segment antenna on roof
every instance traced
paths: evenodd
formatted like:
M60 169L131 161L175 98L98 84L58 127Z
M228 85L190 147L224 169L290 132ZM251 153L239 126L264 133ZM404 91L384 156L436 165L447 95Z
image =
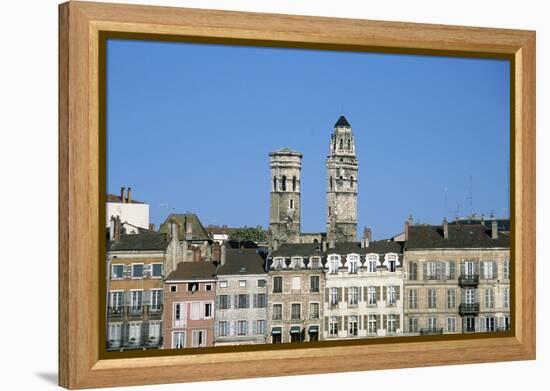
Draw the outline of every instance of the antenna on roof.
M472 215L473 211L472 207L473 203L473 190L472 179L472 175L470 175L469 180L469 195L465 198L468 200L469 200L470 211L470 215Z

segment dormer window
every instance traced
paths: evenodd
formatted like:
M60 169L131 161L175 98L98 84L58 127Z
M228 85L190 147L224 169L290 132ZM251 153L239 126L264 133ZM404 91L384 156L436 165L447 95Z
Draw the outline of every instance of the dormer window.
M291 260L291 268L295 269L299 269L302 268L302 258L298 257L293 257Z
M328 259L329 265L329 273L334 274L335 274L338 272L339 264L340 260L338 255L330 255Z
M387 268L389 272L395 272L396 270L397 260L397 256L394 254L387 254L386 256Z
M313 269L319 269L320 265L320 258L316 257L310 259L310 268Z
M284 266L284 258L275 258L273 261L273 268L276 270L282 270Z
M355 255L349 255L347 256L348 264L348 272L354 274L358 272L359 264L359 256Z
M378 255L374 254L371 254L367 255L367 272L368 272L372 273L377 271Z

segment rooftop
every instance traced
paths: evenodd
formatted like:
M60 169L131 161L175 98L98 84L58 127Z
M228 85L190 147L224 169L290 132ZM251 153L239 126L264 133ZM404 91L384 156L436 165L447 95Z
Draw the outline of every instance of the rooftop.
M210 237L203 226L199 219L197 215L193 213L188 213L184 214L170 214L162 224L159 228L159 233L168 233L169 229L169 221L174 220L179 226L179 240L186 240L186 221L191 220L192 235L190 240L195 241L209 241Z
M177 264L176 269L169 274L166 279L166 282L194 280L209 280L214 279L215 275L215 270L216 266L211 262L181 262Z
M347 120L344 115L341 115L337 121L334 126L336 128L340 127L351 128L351 126Z
M108 247L110 251L164 251L169 243L166 240L166 235L156 232L148 231L132 234L122 234L120 240L115 241L113 240L108 242Z
M215 274L222 275L254 274L265 274L264 265L264 260L256 249L226 249L226 259L224 264L219 266Z

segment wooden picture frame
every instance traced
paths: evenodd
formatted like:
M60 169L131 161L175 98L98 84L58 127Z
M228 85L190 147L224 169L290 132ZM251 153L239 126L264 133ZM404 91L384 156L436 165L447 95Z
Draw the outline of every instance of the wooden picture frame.
M535 359L535 32L531 31L282 15L82 2L71 2L59 5L59 333L59 384L70 389L307 374L531 359ZM508 58L511 62L511 205L513 277L512 294L513 331L503 337L457 338L434 341L407 338L381 343L354 345L350 344L256 350L212 352L150 357L106 358L101 354L100 307L100 259L104 256L105 244L100 232L103 219L101 201L106 189L100 180L106 168L101 123L105 111L100 98L101 35L105 34L132 34L155 39L179 40L185 37L193 41L397 53Z

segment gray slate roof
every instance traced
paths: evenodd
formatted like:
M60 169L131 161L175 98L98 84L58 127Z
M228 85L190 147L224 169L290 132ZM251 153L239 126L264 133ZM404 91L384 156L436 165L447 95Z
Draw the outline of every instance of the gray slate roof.
M486 228L480 225L454 225L448 224L449 237L446 240L443 236L443 229L441 225L424 225L410 226L409 229L408 239L405 243L405 250L417 249L440 248L509 248L509 234L498 231L498 238L492 240L490 226Z
M337 121L334 126L335 128L340 127L345 127L349 128L351 127L349 123L345 117L346 116L341 115Z
M109 251L163 251L167 248L168 244L166 240L166 235L157 232L149 231L133 234L122 234L119 241L109 241L108 245Z
M221 275L235 275L258 274L265 274L264 265L264 260L258 253L256 249L226 249L226 259L224 264L219 266L216 271L216 274Z
M193 213L187 213L185 214L170 214L162 224L159 228L159 232L167 234L169 230L169 223L173 218L179 225L179 239L184 241L185 237L185 221L188 217L192 219L192 241L206 241L210 240L210 237L203 226L199 219L197 215Z
M200 262L182 262L178 263L176 269L169 274L166 279L166 282L176 281L199 280L209 280L215 278L215 272L216 266L211 262L206 262L202 261Z

